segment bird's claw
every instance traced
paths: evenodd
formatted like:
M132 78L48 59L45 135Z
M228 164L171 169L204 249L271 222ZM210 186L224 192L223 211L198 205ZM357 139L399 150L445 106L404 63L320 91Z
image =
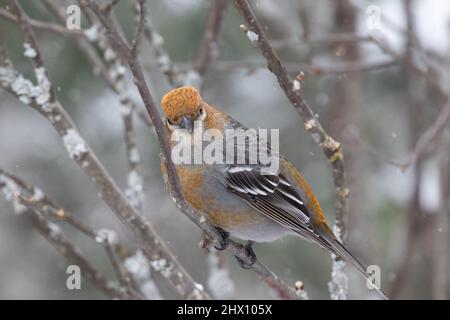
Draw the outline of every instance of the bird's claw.
M229 232L226 231L220 228L217 228L218 234L219 232L220 237L216 242L215 246L214 247L216 250L221 251L225 250L228 247L229 243L229 239L230 235Z
M238 262L242 268L247 269L251 269L254 264L256 263L257 259L256 254L255 254L253 249L252 246L254 242L252 241L246 241L248 242L244 245L244 249L245 251L247 256L249 257L249 261L244 261L238 257L236 255L235 257Z

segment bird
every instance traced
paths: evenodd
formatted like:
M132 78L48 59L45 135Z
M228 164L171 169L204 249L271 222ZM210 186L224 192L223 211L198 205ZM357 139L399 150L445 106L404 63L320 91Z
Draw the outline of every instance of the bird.
M223 239L216 248L220 250L226 249L227 239L231 237L247 241L245 248L252 258L249 264L241 261L242 268L250 268L256 259L252 246L254 242L268 242L276 240L287 235L294 235L318 245L330 253L350 264L366 279L370 279L370 275L365 267L337 238L330 227L318 200L309 184L294 165L272 148L272 144L252 131L259 149L255 147L255 140L247 139L239 144L235 140L222 143L223 148L216 152L227 152L226 143L233 145L234 152L223 161L215 163L204 161L193 161L192 154L185 149L188 161L174 161L174 150L180 147L180 140L185 148L194 148L203 140L194 139L196 127L205 132L209 130L222 135L226 141L227 133L236 130L246 131L248 128L218 108L212 106L205 102L196 88L191 86L183 86L169 91L161 98L161 107L163 111L167 133L171 138L172 158L178 174L185 199L193 208L204 215L212 225L216 227ZM278 167L274 170L266 170L268 165L246 161L236 161L236 154L246 148L268 153L273 152L272 156L278 157ZM167 178L165 162L161 160L161 169L166 182ZM374 286L383 299L387 298L381 289ZM249 150L244 153L244 160L249 160Z

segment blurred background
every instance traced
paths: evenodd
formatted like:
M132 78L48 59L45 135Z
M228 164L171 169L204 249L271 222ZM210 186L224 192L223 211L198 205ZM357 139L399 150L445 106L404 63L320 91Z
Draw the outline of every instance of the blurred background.
M375 264L381 267L382 286L392 298L413 299L449 299L449 257L448 216L450 212L450 127L448 117L418 154L411 153L424 133L434 125L446 103L450 65L450 7L437 0L407 1L256 0L249 1L273 46L294 77L304 71L302 90L324 128L343 145L350 192L350 207L347 244L350 250L366 264ZM243 21L231 0L225 12L215 57L202 79L202 93L205 100L252 128L280 128L280 151L301 170L312 185L330 221L334 221L334 191L331 168L321 150L304 130L302 121L267 68L259 50L239 28ZM131 249L136 247L130 232L122 226L99 197L90 180L68 156L60 139L46 118L0 89L0 167L38 186L62 206L87 223L98 228L114 229ZM127 185L127 166L119 99L94 72L92 66L75 44L72 37L36 29L41 51L63 107L73 118L81 133L119 186L125 189ZM66 269L69 264L34 228L26 216L15 214L11 205L2 197L0 201L0 299L105 299L104 295L83 279L81 290L66 290ZM165 189L159 167L159 146L151 130L136 117L137 146L141 155L144 184L144 213L195 280L206 285L210 274L206 251L197 246L202 237L198 228L176 209ZM151 23L164 39L163 47L180 72L190 70L197 58L205 30L210 1L202 0L147 1ZM260 260L290 284L301 279L311 299L327 299L332 260L325 251L294 237L287 237L272 243L255 244L255 251ZM227 252L226 264L234 287L231 298L266 299L277 297L254 273L241 269ZM31 66L23 54L23 37L16 24L0 16L0 37L3 46L19 70L27 75L32 74ZM171 88L160 67L161 62L148 42L144 42L140 56L154 97L157 101ZM71 228L62 225L63 230L97 268L112 278L111 266L101 247ZM31 18L59 23L42 0L20 2ZM114 11L126 34L134 33L135 20L130 2L121 0ZM350 298L370 298L365 282L349 267ZM178 297L156 274L155 279L163 298ZM140 98L130 80L130 92L137 102ZM370 37L374 34L383 40L384 48ZM77 1L57 1L63 8ZM0 0L0 7L7 10L7 1ZM82 15L82 29L89 25Z

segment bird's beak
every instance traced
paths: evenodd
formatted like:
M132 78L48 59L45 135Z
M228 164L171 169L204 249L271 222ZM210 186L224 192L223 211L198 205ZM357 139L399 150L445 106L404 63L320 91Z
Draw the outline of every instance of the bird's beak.
M194 129L194 122L193 120L186 116L182 116L180 124L180 127L186 129L190 132L192 132Z

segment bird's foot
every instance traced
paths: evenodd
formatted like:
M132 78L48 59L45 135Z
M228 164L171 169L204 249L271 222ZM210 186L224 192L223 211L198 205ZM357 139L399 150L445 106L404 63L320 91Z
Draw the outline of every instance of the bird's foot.
M229 243L229 239L230 235L229 232L226 231L218 227L216 228L220 236L215 245L214 248L219 251L223 251L224 250L228 247Z
M256 263L257 259L257 258L252 247L252 246L254 242L250 240L244 245L244 249L246 253L249 258L249 261L243 261L243 260L236 256L235 257L238 262L242 268L247 269L251 269L254 264Z

